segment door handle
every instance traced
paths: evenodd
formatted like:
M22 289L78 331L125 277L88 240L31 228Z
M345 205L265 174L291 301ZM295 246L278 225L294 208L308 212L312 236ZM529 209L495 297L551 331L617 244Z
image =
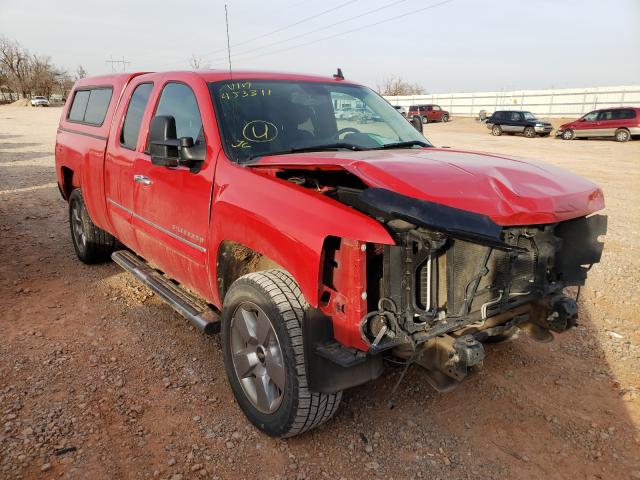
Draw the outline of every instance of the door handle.
M141 175L134 175L133 178L134 178L134 182L139 183L143 185L150 185L153 183L147 176Z

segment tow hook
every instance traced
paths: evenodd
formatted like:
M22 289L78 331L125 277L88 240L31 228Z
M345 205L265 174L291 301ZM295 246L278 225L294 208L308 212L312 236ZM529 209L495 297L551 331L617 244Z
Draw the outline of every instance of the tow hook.
M561 333L575 326L577 322L578 312L578 307L575 300L563 294L558 294L549 299L548 307L540 311L538 315L534 315L532 319L535 323L544 328L557 333Z
M559 295L551 298L551 303L552 313L546 318L549 325L549 329L558 333L563 332L575 326L577 322L578 312L578 307L576 301L573 299L564 295Z
M427 380L437 391L444 392L449 391L456 387L469 373L470 368L474 366L481 366L485 356L483 345L471 335L455 338L449 335L443 335L431 339L425 343L423 349L416 362L427 371Z

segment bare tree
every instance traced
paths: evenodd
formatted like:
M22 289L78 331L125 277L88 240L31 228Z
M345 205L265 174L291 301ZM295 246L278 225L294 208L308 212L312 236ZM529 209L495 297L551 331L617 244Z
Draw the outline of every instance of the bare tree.
M192 54L192 55L189 60L189 65L192 70L194 70L205 69L210 68L208 63L204 61L202 57L195 55L197 54Z
M34 95L42 95L50 98L53 93L57 91L64 97L73 84L73 80L67 72L53 64L50 57L32 54L18 43L5 37L0 36L0 83L3 87L3 97L5 99L4 91L11 92L10 97L14 98L16 93L27 99ZM78 70L78 74L87 75L81 65Z
M30 59L29 78L29 84L32 93L50 98L55 88L59 83L59 79L65 72L58 70L51 62L50 57L33 55Z
M411 84L411 83L405 81L401 76L391 75L377 85L377 89L380 94L386 96L413 95L419 95L427 93L424 87L416 83Z
M4 74L7 78L9 87L14 91L21 93L24 99L31 95L29 83L30 71L30 56L27 50L25 49L16 42L10 40L3 36L0 39L0 63Z
M81 79L87 77L87 72L83 66L83 65L79 64L76 70L76 80L79 79Z

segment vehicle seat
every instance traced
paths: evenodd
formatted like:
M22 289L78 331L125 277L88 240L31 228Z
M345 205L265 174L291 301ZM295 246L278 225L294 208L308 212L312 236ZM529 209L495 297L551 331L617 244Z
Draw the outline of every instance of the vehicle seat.
M294 103L291 102L287 118L288 126L287 139L292 147L298 147L311 146L315 140L315 127L312 120L314 113L311 107Z

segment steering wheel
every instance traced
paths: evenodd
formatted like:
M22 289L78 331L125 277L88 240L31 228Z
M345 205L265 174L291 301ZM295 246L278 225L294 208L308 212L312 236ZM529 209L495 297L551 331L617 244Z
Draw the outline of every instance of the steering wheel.
M351 127L347 127L339 130L338 131L335 137L339 139L341 135L348 133L361 133L361 131L355 128Z

